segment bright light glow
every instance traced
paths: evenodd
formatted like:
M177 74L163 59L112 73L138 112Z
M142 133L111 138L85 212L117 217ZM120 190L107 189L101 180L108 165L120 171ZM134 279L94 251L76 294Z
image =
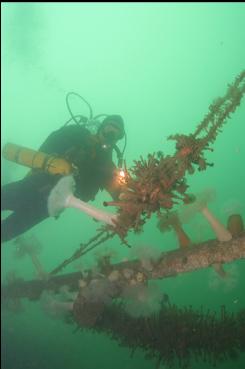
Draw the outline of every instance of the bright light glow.
M119 168L118 175L118 182L123 185L124 184L126 183L126 175L125 171L121 168L120 170Z
M125 178L125 173L123 169L122 168L119 172L119 176L122 178Z

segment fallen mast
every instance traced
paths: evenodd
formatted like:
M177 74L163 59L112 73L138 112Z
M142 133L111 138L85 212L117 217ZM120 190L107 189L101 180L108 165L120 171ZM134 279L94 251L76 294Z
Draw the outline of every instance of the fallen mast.
M127 261L116 264L112 264L108 263L100 266L103 274L106 279L113 271L119 271L119 282L121 277L123 283L123 271L127 270L131 270L135 276L140 273L145 281L152 279L160 279L209 267L215 264L222 264L245 258L245 231L238 237L226 242L220 242L216 240L209 240L189 247L185 249L180 249L162 253L156 261L150 260L151 267L144 267L140 260L135 260ZM38 300L44 290L49 290L57 294L62 286L67 286L70 291L79 291L79 280L83 278L81 271L57 276L53 276L44 280L34 280L26 281L22 279L17 279L8 284L1 286L1 292L2 302L9 299L27 298L31 300ZM92 273L88 273L87 283L94 277Z

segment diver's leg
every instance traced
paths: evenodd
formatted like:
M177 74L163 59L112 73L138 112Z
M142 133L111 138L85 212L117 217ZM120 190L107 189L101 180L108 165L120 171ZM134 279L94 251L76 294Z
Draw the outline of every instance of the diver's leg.
M54 176L45 174L31 176L23 180L17 185L18 182L16 182L2 187L2 210L14 210L14 212L1 222L1 241L3 242L8 241L14 238L28 230L49 216L47 207L48 195L61 176Z
M1 189L1 210L14 210L16 209L20 206L20 202L23 201L23 196L22 181L19 181L11 183L2 186Z
M15 212L10 215L5 219L1 221L1 242L5 242L10 240L16 237L30 229L34 226L39 223L43 220L48 217L48 214L43 212L38 212L37 208L35 212L31 211L27 211L25 212L19 211Z
M1 210L6 210L19 211L20 209L28 207L29 205L46 198L50 190L54 186L61 176L55 176L42 172L37 174L31 175L20 180L12 183L7 184L1 187Z

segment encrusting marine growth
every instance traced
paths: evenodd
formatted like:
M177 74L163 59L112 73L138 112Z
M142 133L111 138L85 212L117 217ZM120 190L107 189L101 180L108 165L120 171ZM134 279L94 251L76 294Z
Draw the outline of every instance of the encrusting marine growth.
M204 156L205 150L214 151L211 147L225 122L240 104L242 98L245 92L245 69L235 79L234 83L229 85L225 95L215 100L209 107L209 111L193 133L189 135L180 135L182 134L171 135L168 139L176 141L176 151L174 155L165 155L161 152L151 154L145 159L135 160L132 168L128 169L124 162L124 170L125 174L123 187L118 201L104 202L104 206L113 206L117 207L117 215L113 221L113 225L105 225L99 231L98 235L89 241L86 245L82 245L71 257L65 261L52 271L52 274L59 272L62 268L74 260L108 239L113 237L117 234L121 239L122 243L129 246L126 237L129 231L133 231L137 233L142 231L143 226L154 212L160 219L173 208L175 204L186 203L190 203L192 196L186 193L188 186L186 178L186 173L193 174L196 170L200 171L204 170L209 166L213 166L213 163L208 163ZM217 220L212 217L209 211L205 208L202 213L208 218L214 228L218 231L218 225ZM222 229L219 237L223 237L223 240L228 240L231 236L230 232Z

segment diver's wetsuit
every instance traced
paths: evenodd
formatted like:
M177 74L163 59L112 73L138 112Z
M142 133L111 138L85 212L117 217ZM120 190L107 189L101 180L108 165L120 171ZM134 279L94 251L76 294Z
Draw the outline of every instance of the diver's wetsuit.
M67 158L71 162L78 168L78 174L74 177L76 184L76 190L75 195L84 201L93 200L98 191L108 187L112 181L115 167L112 161L112 149L103 149L101 145L87 129L78 125L71 125L62 128L50 134L39 150L49 154L56 154L61 157ZM1 241L4 242L14 238L36 225L49 216L47 206L47 200L50 192L62 176L60 175L54 175L34 169L31 174L19 181L7 184L2 187L1 194L1 210L11 210L14 212L1 222Z

